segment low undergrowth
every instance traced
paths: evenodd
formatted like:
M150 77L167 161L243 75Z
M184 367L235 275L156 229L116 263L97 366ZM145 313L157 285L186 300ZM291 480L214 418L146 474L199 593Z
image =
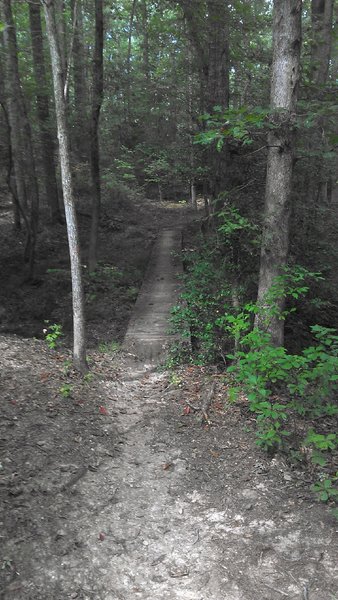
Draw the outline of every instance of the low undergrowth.
M264 328L270 318L276 315L276 300L284 296L286 308L278 317L284 320L297 309L297 303L308 294L312 282L320 278L319 273L311 273L299 266L288 268L275 281L261 307L245 298L246 289L245 282L240 285L235 275L237 267L228 261L232 235L240 230L247 234L253 231L249 224L238 219L238 215L228 214L233 226L224 222L223 213L223 221L217 230L216 240L201 245L199 250L185 252L186 271L183 277L184 290L178 305L173 308L172 320L173 328L187 338L191 335L191 349L188 359L196 364L219 363L228 383L228 402L236 403L240 393L245 393L249 409L256 417L256 441L261 448L271 454L280 451L285 452L291 461L304 464L311 470L314 482L313 490L321 501L334 505L338 498L338 436L336 432L338 409L338 332L332 328L316 325L310 327L309 337L310 343L298 353L289 353L286 348L274 346ZM182 359L187 360L187 345L183 345L184 354L180 356L181 348L176 348L171 357L171 366ZM226 230L227 242L220 243L220 236ZM261 328L253 327L256 314Z

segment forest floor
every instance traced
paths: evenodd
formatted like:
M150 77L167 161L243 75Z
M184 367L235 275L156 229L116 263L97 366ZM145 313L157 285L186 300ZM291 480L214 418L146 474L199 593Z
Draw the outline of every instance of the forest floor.
M309 473L286 463L282 457L269 458L255 446L253 421L244 398L234 406L226 402L226 385L216 372L193 366L183 366L172 372L160 367L162 346L148 316L145 343L155 343L156 351L141 357L143 326L138 329L140 302L130 323L141 344L132 346L131 328L124 338L136 297L150 259L143 294L169 278L169 287L155 294L152 312L172 287L173 272L166 265L161 282L156 264L149 258L153 241L161 236L161 230L180 231L187 213L180 205L136 202L113 213L107 210L101 233L101 246L106 250L98 277L86 280L87 311L89 319L90 375L82 379L71 369L69 348L70 310L68 259L63 231L53 239L43 232L38 253L39 265L33 285L23 280L20 235L13 243L4 212L2 245L3 273L6 278L0 301L1 410L0 437L1 456L0 463L1 522L0 529L0 598L6 600L138 600L338 600L338 525L326 508L316 502L309 488ZM65 336L59 349L51 350L43 339L44 320L64 324ZM207 396L212 400L203 419ZM129 344L119 345L125 337Z

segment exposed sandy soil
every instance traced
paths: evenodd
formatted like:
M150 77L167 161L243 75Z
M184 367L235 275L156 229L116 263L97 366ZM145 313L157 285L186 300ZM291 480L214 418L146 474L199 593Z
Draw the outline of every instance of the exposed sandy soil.
M91 377L82 380L70 367L67 344L58 350L50 350L44 341L24 338L8 332L10 320L5 318L0 342L2 418L0 432L1 454L0 486L1 502L0 598L7 600L63 600L67 598L105 600L276 600L283 598L306 600L338 600L338 525L327 509L313 500L306 473L288 467L280 457L270 459L254 445L254 425L245 402L230 406L226 400L226 389L217 373L194 367L183 367L174 374L156 368L156 357L141 360L125 351L112 352L112 346L97 347L99 341L122 340L132 308L132 299L122 316L118 302L128 288L120 286L120 293L103 278L103 291L97 295L100 312L93 309L90 324ZM178 225L178 207L156 208L156 224L152 205L143 205L138 230L121 236L108 244L104 262L127 270L133 255L143 256L142 274L157 230ZM62 283L55 299L58 304L49 318L66 312L67 300L61 296ZM3 301L5 315L14 314L20 304ZM202 408L212 388L212 400L204 419ZM20 276L10 270L10 264L20 264L14 255L7 261L10 277ZM45 316L33 322L41 329ZM29 325L29 310L21 308ZM36 295L28 306L37 305L38 291Z

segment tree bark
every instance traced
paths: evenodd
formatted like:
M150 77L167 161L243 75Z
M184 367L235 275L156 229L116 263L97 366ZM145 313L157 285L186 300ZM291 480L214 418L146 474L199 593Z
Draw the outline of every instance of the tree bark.
M85 49L83 37L83 3L79 0L72 0L73 25L74 29L73 34L74 38L73 49L73 70L74 92L74 122L75 126L74 131L74 146L79 156L82 160L89 161L89 126L88 103L88 98L86 80L86 73L87 71L85 57Z
M63 89L65 85L68 70L67 51L67 36L65 18L65 0L55 0L55 19L57 34L57 38L59 41L59 50L62 69ZM65 95L68 102L68 90Z
M331 54L332 36L332 31L333 9L334 0L311 0L312 39L311 56L312 70L312 81L317 85L324 85L327 81Z
M74 367L84 374L88 369L86 357L84 304L79 241L70 159L69 135L66 110L66 100L64 94L64 77L55 18L55 5L53 0L41 0L43 5L51 57L54 93L58 134L62 184L69 246L71 268L73 313L73 328L74 332L73 349Z
M210 0L206 2L199 0L193 3L189 0L179 0L186 20L189 36L195 51L199 67L200 79L201 112L213 113L215 106L220 106L224 109L229 107L229 21L227 7L223 0ZM209 189L211 197L216 200L220 193L228 188L229 174L229 155L226 143L223 148L220 152L214 147L210 147L207 151L207 161L210 173L209 180Z
M209 48L207 98L207 111L213 111L214 106L218 105L224 108L228 107L229 101L229 22L224 0L208 0L208 14Z
M26 212L29 204L30 210L30 228L26 250L25 257L29 264L29 279L33 277L35 257L35 251L39 212L39 197L30 125L27 116L27 112L20 79L17 48L16 31L12 13L11 0L1 0L1 14L5 25L3 34L6 53L6 73L5 80L8 105L8 116L13 157L15 188L22 210Z
M12 197L13 203L13 209L14 229L19 231L21 228L21 215L17 192L15 184L13 168L13 156L9 123L7 103L6 99L4 77L4 70L0 54L0 105L3 112L6 129L6 141L8 149L7 172L6 182ZM3 41L2 34L0 34L0 45L2 51L3 49Z
M141 11L142 38L142 53L143 61L142 66L146 82L149 83L150 79L149 51L149 40L148 19L147 0L142 0L140 9Z
M101 107L103 99L103 0L95 0L95 45L93 65L93 94L91 124L91 161L92 189L93 196L92 207L92 216L88 264L89 272L93 272L96 268L97 260L98 231L101 203L100 166L99 131L99 120Z
M256 318L256 326L264 329L270 334L272 343L278 347L284 344L284 322L281 314L284 307L284 295L277 300L278 314L271 314L267 296L277 276L281 275L287 262L289 239L289 219L295 139L293 126L297 100L301 41L301 11L302 5L300 0L274 0L273 37L273 55L271 93L271 107L274 113L271 117L271 123L275 128L270 131L268 138L268 157L266 181L265 204L258 291L258 303L260 311Z
M58 193L55 162L54 158L55 152L55 146L54 137L51 131L50 126L49 95L44 58L44 52L42 30L40 8L38 4L29 3L29 11L33 58L33 66L36 85L36 94L37 114L39 125L43 172L44 172L44 186L52 223L60 222L60 212L58 198Z

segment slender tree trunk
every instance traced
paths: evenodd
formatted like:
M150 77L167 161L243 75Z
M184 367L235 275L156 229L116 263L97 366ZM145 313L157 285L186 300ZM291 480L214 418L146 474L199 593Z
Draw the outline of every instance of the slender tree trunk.
M72 8L74 29L73 58L74 104L74 122L75 126L74 131L74 145L80 158L89 161L89 129L88 106L88 100L86 80L86 72L85 49L83 37L83 3L79 0L72 0L71 4Z
M1 15L5 24L4 33L4 43L6 51L6 80L8 104L8 115L10 130L14 169L15 184L18 200L25 212L30 203L30 232L26 252L26 259L29 263L29 278L33 277L39 210L39 198L30 125L27 116L26 108L20 79L17 48L16 31L11 8L11 0L1 0Z
M281 316L284 306L284 296L277 301L278 315L269 315L267 296L276 277L282 274L287 261L289 240L289 214L295 140L293 124L297 101L301 39L301 0L274 0L272 81L271 86L271 106L274 111L271 121L275 128L271 130L268 139L268 159L266 180L265 207L258 291L258 302L262 312L256 317L256 325L266 330L271 336L272 343L279 346L284 343L284 322Z
M207 103L206 110L213 111L214 106L218 105L224 108L228 107L229 101L229 22L224 0L208 0L208 28L209 48L207 98Z
M126 80L125 103L125 116L128 127L130 127L130 120L131 98L131 64L132 44L132 40L134 21L136 4L136 0L132 0L131 9L129 20L128 35L128 47L126 63Z
M55 19L57 34L57 38L59 41L59 48L62 71L63 86L65 86L66 79L68 70L67 51L67 37L65 17L65 0L55 0ZM68 102L68 90L65 97Z
M323 85L327 82L330 59L331 55L332 35L332 30L333 10L334 0L311 0L312 39L311 56L312 70L312 80L317 85Z
M197 211L197 203L196 184L194 178L192 181L191 179L190 190L191 205L194 210Z
M145 79L148 84L150 80L149 50L149 38L148 23L148 19L147 0L142 0L141 5L141 12L142 34L142 49L143 63L142 65Z
M208 112L213 112L215 106L220 106L224 109L229 108L229 72L230 68L229 55L229 17L223 0L208 0L209 61L208 70L208 77L206 98L207 104L206 108ZM222 150L218 152L215 147L210 147L210 162L212 175L210 179L212 196L218 204L217 200L220 193L225 191L229 186L229 153L227 144L224 144Z
M6 181L9 192L11 193L13 204L14 230L19 231L21 230L21 216L20 207L18 199L17 192L13 178L13 163L10 130L8 118L8 113L4 98L2 96L0 90L0 105L2 109L7 127L7 143L8 151L7 174ZM0 77L0 85L2 84L1 75Z
M60 213L58 199L58 193L55 162L54 158L55 150L55 146L54 137L51 131L50 124L49 97L45 66L40 7L38 4L29 3L30 26L32 43L33 59L33 66L37 92L36 93L37 113L40 132L40 140L44 178L44 186L52 223L60 221Z
M188 28L188 33L195 50L200 72L200 86L201 112L212 113L216 105L226 109L229 104L229 17L227 7L223 0L207 0L206 4L202 1L180 0ZM216 199L221 191L225 191L228 186L229 174L229 155L227 144L224 144L222 151L218 152L215 147L210 147L206 153L209 170L209 187L212 198Z
M93 94L91 124L91 169L93 193L91 233L90 235L89 256L88 264L89 272L93 272L96 268L97 260L98 231L101 203L100 166L99 133L99 120L101 107L103 99L103 0L95 0L95 45L93 65Z
M19 208L18 197L14 179L13 160L13 155L11 141L10 129L7 104L5 92L4 73L3 65L1 59L1 54L0 56L0 105L2 109L6 126L6 139L8 150L7 175L7 186L12 196L13 204L13 208L14 230L21 230L20 206ZM3 48L3 43L2 34L0 34L0 43L1 51Z
M41 0L43 4L51 58L56 114L59 145L60 164L68 238L70 256L72 283L73 321L74 336L73 353L74 367L84 374L88 369L86 357L84 303L79 240L70 161L69 136L66 109L66 100L64 94L64 79L55 18L55 5L53 0Z

